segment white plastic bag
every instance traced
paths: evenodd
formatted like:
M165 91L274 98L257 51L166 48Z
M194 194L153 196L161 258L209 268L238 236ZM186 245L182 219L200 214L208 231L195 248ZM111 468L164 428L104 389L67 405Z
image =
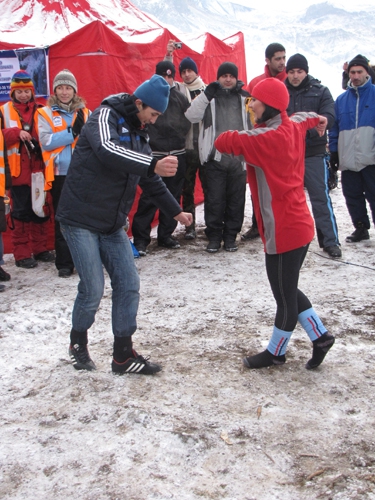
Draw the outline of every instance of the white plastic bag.
M31 188L32 204L32 208L35 214L40 217L46 217L46 215L43 208L44 208L46 197L46 193L44 190L45 179L44 178L43 172L36 172L32 173L31 180Z

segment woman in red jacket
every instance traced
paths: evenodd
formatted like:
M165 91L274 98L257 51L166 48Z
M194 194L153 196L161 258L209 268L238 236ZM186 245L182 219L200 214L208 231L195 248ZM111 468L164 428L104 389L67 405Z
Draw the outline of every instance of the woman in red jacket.
M277 79L269 78L257 83L252 92L253 99L250 104L255 116L257 125L253 130L245 132L229 131L220 135L214 143L218 151L232 154L236 156L242 155L247 163L248 175L259 231L264 244L266 256L266 271L277 305L273 334L266 350L256 355L244 358L244 365L249 368L260 368L285 363L285 354L288 343L298 320L314 344L312 357L306 364L307 369L315 368L321 364L326 354L336 339L329 334L308 299L298 288L299 273L310 243L314 236L314 223L307 205L304 190L304 159L305 137L307 129L316 127L319 133L324 133L327 119L314 113L297 113L288 119L286 111L289 101L289 96L284 84Z
M37 108L43 106L35 101L35 95L34 85L29 74L21 70L13 75L10 85L10 94L11 100L0 108L1 114L1 125L7 151L7 155L11 172L12 180L11 196L12 200L12 216L13 226L11 236L14 257L17 267L29 269L38 266L38 261L49 262L54 261L54 254L48 251L47 246L49 216L41 217L35 214L32 208L31 193L31 176L32 172L45 171L35 125L35 112Z

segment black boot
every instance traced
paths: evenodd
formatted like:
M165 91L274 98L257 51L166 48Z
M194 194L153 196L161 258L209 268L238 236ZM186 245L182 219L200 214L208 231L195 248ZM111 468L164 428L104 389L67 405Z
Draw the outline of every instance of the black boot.
M358 222L355 227L357 228L355 230L350 236L346 237L346 242L352 243L354 242L358 242L363 240L367 240L370 238L368 230L362 222Z

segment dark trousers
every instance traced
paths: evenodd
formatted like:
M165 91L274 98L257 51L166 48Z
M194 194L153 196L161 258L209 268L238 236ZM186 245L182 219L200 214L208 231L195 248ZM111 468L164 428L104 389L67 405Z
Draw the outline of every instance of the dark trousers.
M323 154L305 158L305 168L304 183L308 192L314 218L318 240L320 247L339 246L338 230L331 199L329 194L328 181L328 174L325 161L325 157Z
M74 265L72 257L68 246L63 235L62 235L59 222L55 220L55 246L56 256L55 265L57 269L74 269ZM53 182L51 191L53 203L54 213L56 214L61 194L66 177L61 175L62 176L56 176Z
M298 283L300 270L310 245L307 245L294 250L280 254L266 254L265 259L267 275L273 294L277 304L277 309L275 319L275 325L278 329L289 332L293 331L297 323L299 314L304 311L312 307L311 303L307 297L298 288Z
M186 170L182 193L182 201L183 211L193 214L193 222L192 226L195 227L195 205L194 196L196 179L197 171L199 175L203 191L204 193L205 187L205 183L203 171L201 167L198 150L190 150L186 150Z
M132 226L132 232L134 239L134 245L148 245L151 241L150 232L151 234L151 225L157 211L157 207L149 196L142 192L139 201L138 207L133 219ZM179 204L180 202L182 190L185 177L186 163L186 154L177 155L178 163L178 167L176 175L172 177L164 177L162 178L167 187ZM159 223L157 233L157 237L158 241L164 241L173 234L178 222L171 216L159 211Z
M372 219L375 225L375 165L370 165L358 172L349 170L342 171L341 176L341 181L343 192L348 210L354 226L356 227L360 221L367 229L370 229L370 222L366 205L366 200L368 201L372 214Z
M210 241L231 241L235 240L237 235L240 231L243 223L245 202L246 186L246 172L239 162L237 165L225 166L215 161L205 162L202 168L204 170L205 182L205 199L204 206L206 227L205 232Z

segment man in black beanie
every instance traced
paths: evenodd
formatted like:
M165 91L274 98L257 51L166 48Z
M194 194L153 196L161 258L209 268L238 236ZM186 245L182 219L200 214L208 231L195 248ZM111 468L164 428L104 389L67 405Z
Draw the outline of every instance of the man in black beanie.
M353 233L346 238L346 242L355 243L369 239L370 220L367 209L367 202L370 206L372 218L375 225L375 153L374 149L375 139L375 89L368 71L369 67L365 57L358 55L349 62L348 71L350 79L347 90L336 99L335 107L336 117L335 123L329 133L329 146L331 154L331 168L340 169L342 189L350 216L355 229Z
M305 169L304 183L309 195L316 227L317 236L320 247L333 258L338 258L342 256L338 235L338 230L331 200L327 187L327 175L326 154L327 134L321 137L316 131L311 129L306 132ZM309 70L307 59L301 54L297 53L289 58L286 66L287 76L285 83L290 96L290 100L287 112L289 116L297 112L306 111L311 111L326 117L328 121L327 128L331 128L335 120L334 103L330 90L321 84L317 79L308 74Z
M199 148L200 158L205 177L205 199L204 204L206 228L205 232L209 241L206 251L214 253L220 249L223 240L225 250L232 252L237 250L236 238L241 229L244 215L246 184L246 172L244 163L226 154L219 153L214 146L215 139L223 132L229 130L248 130L251 126L249 118L245 105L245 101L249 95L246 91L242 90L244 83L238 79L238 68L233 62L224 62L218 68L216 81L210 83L206 88L192 103L185 116L193 123L202 122L199 137Z
M356 57L351 60L350 64L353 66L353 61L356 61L358 65L363 66L371 78L373 84L375 84L375 73L374 69L370 64L369 60L364 56L359 53ZM350 78L349 75L349 63L345 62L343 66L342 83L342 87L345 91L348 86Z
M178 168L175 177L163 177L164 182L178 203L180 202L186 167L186 152L185 147L186 137L191 125L184 114L189 105L189 101L175 86L174 79L176 71L174 64L165 60L157 63L155 73L163 77L170 86L170 93L168 106L163 115L158 118L157 122L148 126L149 142L154 158L161 159L171 155L178 159ZM157 209L153 199L147 193L143 192L139 200L137 211L134 216L132 224L132 231L134 239L134 244L141 256L147 256L147 247L151 241L151 228ZM177 225L177 220L165 213L159 211L159 220L157 235L158 246L173 249L180 249L180 244L172 235Z

